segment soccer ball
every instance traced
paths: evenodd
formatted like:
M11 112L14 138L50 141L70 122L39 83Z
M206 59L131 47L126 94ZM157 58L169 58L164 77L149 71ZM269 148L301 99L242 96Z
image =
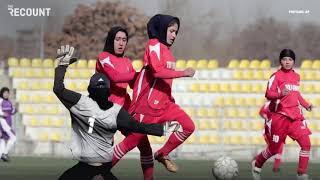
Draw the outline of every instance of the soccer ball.
M236 161L229 157L225 156L219 158L215 161L214 166L212 169L213 176L218 180L232 180L237 178L239 171L238 165L236 162Z

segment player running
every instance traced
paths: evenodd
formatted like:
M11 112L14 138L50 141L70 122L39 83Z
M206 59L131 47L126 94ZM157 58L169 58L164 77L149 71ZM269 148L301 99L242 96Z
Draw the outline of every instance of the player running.
M97 73L92 76L88 88L89 96L85 96L73 91L66 89L63 82L67 67L74 61L74 48L67 45L58 50L58 67L56 67L55 72L54 86L53 90L59 99L70 112L72 123L72 134L71 149L73 156L80 162L66 171L60 176L59 180L82 179L80 180L103 179L118 179L111 173L113 148L113 137L116 130L149 134L160 136L164 135L164 126L159 124L149 124L139 123L130 116L120 105L114 104L108 100L110 93L110 83L107 77L101 73Z
M0 155L2 160L9 163L10 159L8 153L13 146L16 140L15 131L14 133L13 126L13 121L12 117L16 112L16 110L13 105L11 101L9 100L10 92L9 88L5 87L3 87L0 91L0 142Z
M131 102L130 96L127 92L127 86L133 84L133 80L136 73L132 66L131 60L123 55L124 54L128 40L128 33L124 28L117 26L112 27L108 33L105 43L104 48L102 53L100 53L99 58L96 63L96 72L102 73L106 75L110 80L110 90L111 94L109 100L114 103L121 105L124 109L128 110Z
M167 121L178 121L184 132L176 132L172 133L165 145L155 153L154 158L165 166L168 171L175 173L178 169L177 165L169 158L168 154L186 140L194 131L195 127L193 122L189 116L176 104L171 94L172 88L172 82L174 78L185 77L191 77L195 74L195 69L189 68L183 71L179 71L175 70L175 60L169 48L173 45L180 27L180 22L178 18L168 15L163 15L159 14L152 17L149 21L147 25L149 40L146 46L144 57L144 66L135 81L133 93L133 97L129 112L134 114L134 117L142 122L149 123L163 123ZM118 150L114 152L113 161L114 165L128 152L138 145L141 153L141 164L144 170L144 175L145 179L153 179L153 159L152 150L148 139L146 135L132 133L116 146Z
M267 145L270 144L269 140L272 139L271 136L271 112L269 108L270 102L271 101L267 101L261 108L259 113L260 115L265 121L263 133L264 138ZM283 142L279 149L277 155L276 153L275 158L273 166L273 172L279 172L280 170L281 159L283 151L284 144Z
M306 101L301 95L299 91L300 80L300 76L292 69L295 61L295 53L289 49L285 49L280 52L279 60L282 68L272 74L271 78L269 80L266 92L266 98L271 101L270 105L271 115L271 135L269 141L268 147L258 155L252 163L252 171L253 179L258 180L260 179L260 175L261 169L266 160L278 153L278 150L285 141L287 135L296 140L301 148L299 156L299 162L297 170L297 180L308 180L307 170L311 145L309 136L311 132L307 126L300 107L301 104L307 111L312 111L312 105L306 102Z

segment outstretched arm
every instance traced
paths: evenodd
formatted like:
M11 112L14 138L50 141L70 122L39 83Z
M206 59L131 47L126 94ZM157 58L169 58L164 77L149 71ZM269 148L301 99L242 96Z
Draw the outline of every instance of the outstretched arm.
M161 124L147 124L140 122L136 121L133 117L129 115L127 111L122 108L121 109L117 118L117 129L122 131L138 133L147 134L158 136L163 136L165 132L164 131L164 126Z

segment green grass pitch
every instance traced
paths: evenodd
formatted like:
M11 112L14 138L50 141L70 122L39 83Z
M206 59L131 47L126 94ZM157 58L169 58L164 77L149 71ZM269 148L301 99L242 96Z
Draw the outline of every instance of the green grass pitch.
M77 162L70 159L66 159L31 157L13 157L11 163L0 162L0 180L56 180L62 172L74 165ZM211 173L211 168L214 161L196 160L176 160L179 169L179 173L171 173L166 171L159 163L155 162L155 170L154 179L159 180L214 180L214 179ZM113 169L113 173L121 180L128 180L143 179L139 161L138 159L124 159ZM295 171L296 167L296 163L282 163L281 170L279 173L272 173L271 169L272 163L267 163L264 168L262 174L262 180L279 180L288 179L292 180L296 179ZM238 162L240 169L240 173L238 179L248 180L251 179L250 166L250 162ZM320 164L309 164L309 173L313 179L313 180L320 179Z

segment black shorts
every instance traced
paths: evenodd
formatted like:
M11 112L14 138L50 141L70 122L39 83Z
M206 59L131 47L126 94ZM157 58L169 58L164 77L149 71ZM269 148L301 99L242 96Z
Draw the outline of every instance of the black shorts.
M67 170L60 176L58 180L119 180L111 173L112 163L110 162L106 163L102 163L104 164L100 166L92 166L88 164L83 162L79 162L78 164Z

